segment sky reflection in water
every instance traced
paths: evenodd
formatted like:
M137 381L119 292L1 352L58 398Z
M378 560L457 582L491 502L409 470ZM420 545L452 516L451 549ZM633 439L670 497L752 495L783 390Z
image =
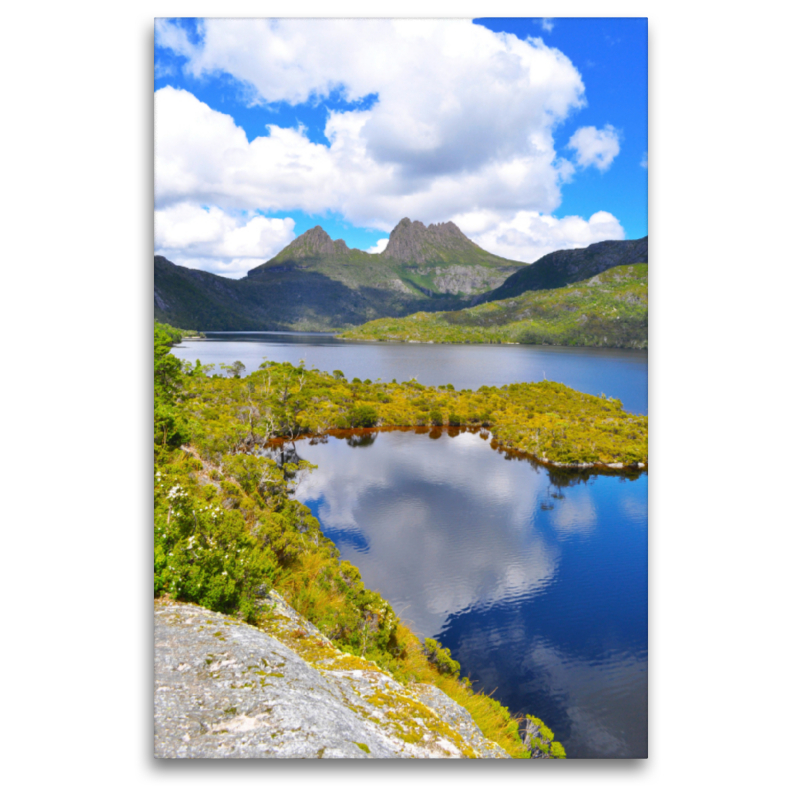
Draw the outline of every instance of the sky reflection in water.
M330 437L324 446L298 441L298 452L320 468L302 479L295 496L310 507L345 558L358 566L367 586L380 592L418 635L439 638L462 664L462 671L516 712L535 713L551 726L571 757L626 757L647 755L647 475L632 481L613 476L596 476L568 485L532 462L506 459L477 434L448 435L447 430L435 441L426 434L383 432L360 446Z

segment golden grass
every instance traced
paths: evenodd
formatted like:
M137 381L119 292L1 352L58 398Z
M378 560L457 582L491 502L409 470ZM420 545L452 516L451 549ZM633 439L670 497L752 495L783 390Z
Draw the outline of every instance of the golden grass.
M497 701L481 692L476 692L454 677L442 675L430 664L418 639L408 627L401 623L398 627L397 634L398 641L405 650L405 654L398 668L393 671L397 679L434 684L452 699L467 709L478 727L486 738L497 743L510 755L515 758L530 758L530 753L524 746L519 735L518 720Z

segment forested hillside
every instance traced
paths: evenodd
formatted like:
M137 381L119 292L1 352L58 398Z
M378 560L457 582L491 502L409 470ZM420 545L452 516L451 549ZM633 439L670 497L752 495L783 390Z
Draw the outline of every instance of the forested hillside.
M587 280L560 289L525 292L519 296L451 312L429 313L422 312L400 319L387 318L375 320L340 334L343 339L469 343L513 343L628 348L643 349L648 347L648 264L636 264L612 268Z

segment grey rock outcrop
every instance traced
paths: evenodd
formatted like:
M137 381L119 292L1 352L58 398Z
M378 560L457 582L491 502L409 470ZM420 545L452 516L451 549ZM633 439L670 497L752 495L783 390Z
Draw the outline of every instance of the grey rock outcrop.
M419 221L412 221L407 217L402 219L392 231L387 246L381 255L386 258L392 258L402 263L412 263L420 265L439 258L437 249L461 249L475 246L453 222L435 223L428 226Z
M456 265L452 266L436 266L432 272L432 280L438 291L451 294L470 294L476 292L485 292L497 287L503 282L503 276L493 271L479 265Z
M484 738L466 710L433 686L399 683L372 663L338 651L314 626L301 618L274 592L270 597L270 618L265 631L199 607L176 602L155 604L155 756L162 758L509 758L500 747Z

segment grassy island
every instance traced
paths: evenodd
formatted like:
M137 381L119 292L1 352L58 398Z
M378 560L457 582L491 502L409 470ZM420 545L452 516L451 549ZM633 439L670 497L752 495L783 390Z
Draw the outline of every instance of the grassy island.
M154 595L192 602L259 624L264 595L273 588L344 651L372 660L399 680L433 683L469 711L482 732L516 758L530 756L519 735L519 722L496 700L473 690L449 652L433 640L419 641L380 595L365 588L358 569L342 559L310 510L292 498L292 484L299 474L315 467L301 460L263 458L255 452L277 438L292 439L305 434L320 435L333 429L423 425L455 434L462 425L488 426L502 445L554 462L574 464L593 462L636 464L647 462L647 418L624 413L620 401L586 395L552 382L457 391L450 386L426 387L414 382L375 383L269 361L246 378L231 367L232 377L209 377L201 364L182 362L169 353L174 340L169 330L155 328ZM563 748L546 737L534 737L538 751L563 758Z
M647 349L648 340L647 263L612 268L587 280L558 289L529 291L512 298L486 303L462 310L431 313L421 312L400 319L388 318L374 320L339 334L345 339L450 343L510 343Z

